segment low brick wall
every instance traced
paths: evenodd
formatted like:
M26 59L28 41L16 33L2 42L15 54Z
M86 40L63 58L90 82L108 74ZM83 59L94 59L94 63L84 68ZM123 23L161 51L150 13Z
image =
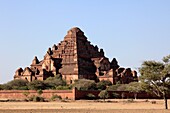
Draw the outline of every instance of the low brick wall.
M99 96L98 96L100 92L100 91L95 90L93 91L80 91L76 90L75 93L75 98L76 100L81 99L87 99L87 96L90 92L92 94L97 98L99 98ZM123 98L126 99L130 98L134 98L134 93L126 91L108 91L109 95L109 98L116 98L114 97L113 97L113 93L119 94L118 95L118 97L116 97L121 99L123 94ZM152 95L145 92L139 92L141 93L137 93L137 98L140 99L163 99L160 97L155 96L157 95ZM168 95L168 98L170 98L170 95Z
M75 88L71 90L43 90L42 96L45 98L49 99L54 95L58 95L62 97L62 98L66 98L74 100L83 99L87 99L87 95L90 93L94 95L95 95L96 98L99 98L98 95L100 92L101 91L95 91L97 90L91 91L80 91ZM25 92L29 92L29 96L34 95L38 95L37 91L33 90L0 90L0 99L24 99L26 98L24 94ZM117 93L119 95L118 98L122 98L122 93L124 96L124 98L134 98L134 94L129 92L123 91L108 91L111 99L112 97L113 99L113 93ZM159 99L159 97L152 95L149 94L144 92L140 92L142 93L138 93L137 96L138 99L150 99L154 98L155 99ZM168 95L168 98L170 98L170 95Z
M0 90L0 99L25 99L26 97L24 94L24 93L29 92L29 96L36 95L38 95L37 91L33 90ZM74 93L75 95L74 91L76 90L72 89L74 90L43 90L42 96L45 98L49 99L54 95L58 95L62 97L63 98L73 99L74 100L75 98Z

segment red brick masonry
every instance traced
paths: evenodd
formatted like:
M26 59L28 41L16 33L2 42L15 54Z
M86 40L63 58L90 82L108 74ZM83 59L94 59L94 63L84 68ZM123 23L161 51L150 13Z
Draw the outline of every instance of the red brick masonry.
M66 98L74 100L81 99L86 99L88 94L90 93L94 95L95 95L96 98L99 98L98 95L100 92L101 91L80 91L76 89L72 89L74 90L43 90L43 92L42 96L45 98L49 99L54 95L60 95L63 99ZM0 90L0 99L24 99L26 98L24 94L25 92L29 92L29 96L34 95L38 95L37 92L38 91L32 90ZM115 93L119 94L119 98L123 98L121 96L123 92L124 98L134 98L134 94L129 92L118 91L114 92L116 91L109 91L110 97L110 98L114 98L112 97L113 93ZM137 96L138 99L142 99L155 98L159 98L153 95L150 95L144 92L141 93L138 93Z

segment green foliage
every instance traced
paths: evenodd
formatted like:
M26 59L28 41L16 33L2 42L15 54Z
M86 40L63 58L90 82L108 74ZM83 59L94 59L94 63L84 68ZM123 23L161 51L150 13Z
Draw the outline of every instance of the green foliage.
M44 82L46 84L46 88L49 89L54 89L59 86L65 86L66 85L66 81L62 80L61 78L56 76L57 77L51 77L47 78Z
M62 75L60 74L55 75L53 78L58 79L62 79Z
M117 91L118 87L122 86L120 85L122 84L115 84L117 85L112 85L107 88L108 91Z
M163 95L165 90L167 94L170 91L168 90L169 84L169 77L168 77L170 70L169 64L165 64L160 62L152 61L146 61L144 62L143 62L142 66L139 70L141 74L141 75L140 79L142 83L142 87L143 89L160 97L161 95L162 97L162 93Z
M33 95L29 97L29 101L38 102L44 102L46 100L44 98L40 96Z
M119 96L119 94L114 92L115 93L112 93L113 98L118 98Z
M128 84L127 83L126 90L127 91L135 93L141 92L143 90L141 86L141 83L137 82L132 82Z
M121 84L117 87L117 91L127 91L128 84Z
M163 59L163 62L168 63L169 63L170 55L163 57L162 61Z
M43 93L42 89L38 89L40 90L37 90L38 95L42 95Z
M163 62L151 61L144 61L142 64L141 69L140 67L139 71L141 75L140 80L142 84L142 88L147 91L151 93L153 93L158 96L161 97L163 97L165 101L165 106L166 110L168 108L167 101L167 97L166 97L169 92L170 92L169 87L170 89L170 65L169 58L170 60L170 55L167 56L163 58Z
M126 91L133 92L134 93L134 97L136 100L137 96L137 92L138 93L144 90L142 89L141 84L142 83L136 82L132 82L128 84L127 83Z
M102 90L99 94L98 96L103 99L104 99L105 102L105 99L109 98L109 94L107 90Z
M108 80L103 80L101 81L96 84L96 88L99 90L105 90L107 86L111 86L113 84Z
M30 93L31 92L25 91L27 92L23 92L23 95L26 97L28 97Z
M4 85L0 84L0 90L3 90L3 86Z
M68 86L58 86L57 85L56 90L70 90L72 88Z
M7 83L2 85L2 88L5 90L27 90L28 89L27 86L28 81L20 79L15 79L17 80L13 80Z
M88 99L95 99L97 97L91 93L88 93L87 96Z
M61 100L62 100L62 97L58 95L53 95L50 100L52 101Z
M38 96L34 96L33 101L34 102L44 102L46 100L42 97Z
M91 80L83 79L81 79L79 80L73 84L73 87L75 87L79 90L95 90L96 89L96 85L95 81Z
M34 80L34 81L28 83L28 88L31 90L39 90L39 89L43 90L47 87L46 86L43 81L38 80Z

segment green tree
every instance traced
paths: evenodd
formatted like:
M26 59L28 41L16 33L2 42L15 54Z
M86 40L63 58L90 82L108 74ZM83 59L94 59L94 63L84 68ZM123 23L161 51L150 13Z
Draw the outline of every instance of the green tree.
M105 90L107 87L112 85L112 83L108 80L102 80L96 84L96 88L99 90Z
M28 89L27 86L28 81L21 79L18 79L10 81L5 84L3 84L3 89L8 90L27 90Z
M153 93L158 96L164 98L165 108L166 109L168 109L167 96L169 92L170 86L170 65L169 58L170 60L170 55L168 56L167 56L163 58L163 62L153 61L144 61L142 64L141 68L139 70L141 75L140 80L142 84L142 88L146 90L148 92Z
M95 81L91 80L84 79L80 79L76 81L72 86L77 88L79 90L95 90L96 89L96 85Z
M44 83L46 84L46 88L49 89L56 89L56 87L61 86L66 86L66 81L62 80L59 76L58 78L59 75L55 77L50 77L45 80Z
M0 90L3 90L3 86L4 85L0 84Z
M42 89L38 89L40 90L37 90L38 95L41 96L43 94L43 90Z
M126 90L127 91L134 93L134 97L136 101L137 96L137 93L141 92L142 90L141 84L138 82L132 82L128 84L127 83Z
M34 80L34 81L28 83L28 88L31 90L41 90L39 89L43 90L47 87L46 86L43 81L38 80Z
M108 91L118 91L118 87L122 86L120 85L122 84L114 84L116 85L112 85L107 88Z
M102 90L99 94L98 96L103 99L104 99L105 102L105 99L109 98L109 94L107 90Z
M118 89L116 90L121 92L121 96L123 100L125 96L125 92L123 91L127 91L127 85L129 84L121 84L116 88Z

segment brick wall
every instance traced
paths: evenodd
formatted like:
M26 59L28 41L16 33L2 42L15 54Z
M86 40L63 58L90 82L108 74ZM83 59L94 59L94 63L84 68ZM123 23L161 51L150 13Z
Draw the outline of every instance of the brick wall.
M90 93L94 95L95 95L96 98L99 98L98 95L100 92L101 91L80 91L76 89L72 89L74 90L43 90L43 92L42 96L45 98L49 99L54 95L59 95L63 98L66 98L74 100L81 99L86 99L88 94ZM38 91L32 90L0 90L0 99L24 99L26 98L24 94L25 92L29 92L30 93L29 96L34 95L38 95L37 92ZM115 93L119 94L119 97L117 98L123 98L121 97L122 93L124 94L124 98L134 98L134 94L132 93L127 92L123 91L109 91L110 98L113 98L113 93ZM140 93L138 93L137 96L138 99L149 99L153 98L158 99L158 97L153 95L148 94L144 92ZM170 95L168 95L168 98L170 98Z
M86 99L88 94L90 93L94 95L95 95L96 98L99 98L99 96L98 96L100 92L101 91L94 91L96 90L92 91L80 91L76 90L75 93L75 98L76 100L81 99ZM126 91L108 91L110 97L108 98L115 98L113 97L113 93L119 94L118 95L117 99L118 98L122 98L122 94L123 94L123 98L134 98L134 93ZM141 93L137 93L137 98L140 99L163 99L160 97L155 96L157 95L152 95L145 92L139 92ZM168 98L170 98L170 95L168 95Z
M1 90L0 93L0 99L24 99L26 98L24 94L25 92L29 92L29 96L34 95L38 95L37 91L33 90ZM49 99L54 95L59 95L63 98L67 98L72 99L74 100L75 98L74 93L73 91L75 90L43 90L42 96L45 98Z

